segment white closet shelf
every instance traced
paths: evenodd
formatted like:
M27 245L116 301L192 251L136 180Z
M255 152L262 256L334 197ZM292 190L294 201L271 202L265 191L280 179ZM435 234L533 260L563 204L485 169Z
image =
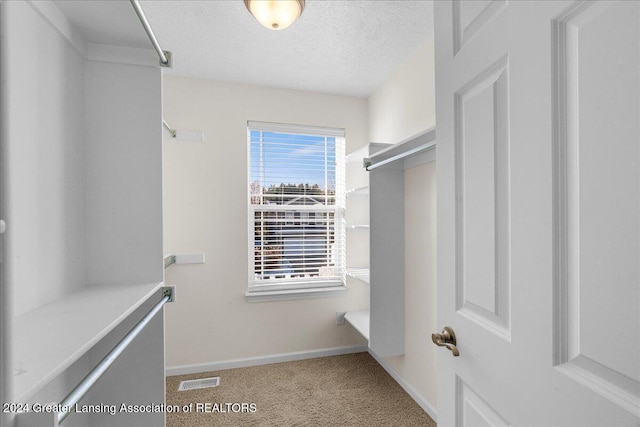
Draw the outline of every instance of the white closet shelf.
M369 309L361 310L350 311L345 313L345 321L350 324L366 339L369 340Z
M362 281L368 284L370 283L370 271L368 267L348 267L346 270L346 274L349 276Z
M389 146L364 159L364 163L367 169L370 170L388 163L403 159L407 157L430 149L435 147L436 129L432 128L428 130L395 144Z
M372 155L392 145L388 143L370 143L352 152L346 156L346 161L349 163L358 163L361 167L363 159Z
M346 228L349 229L356 229L367 230L371 227L367 224L356 224L352 225L346 225Z
M101 286L87 287L15 318L14 323L14 334L21 339L14 340L13 376L14 382L13 401L22 401L27 399L50 381L69 367L163 286L162 282L114 287Z
M346 196L368 196L369 194L369 188L368 186L364 186L362 187L361 187L350 189L346 191Z

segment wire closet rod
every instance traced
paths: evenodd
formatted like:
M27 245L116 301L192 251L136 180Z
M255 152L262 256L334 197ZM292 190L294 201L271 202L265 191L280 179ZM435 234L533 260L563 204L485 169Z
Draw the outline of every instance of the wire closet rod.
M171 66L170 61L170 52L165 51L161 48L157 39L153 31L141 6L138 0L130 0L130 1L147 35L158 55L159 56L161 65L169 67Z
M365 170L370 171L374 169L397 160L404 158L416 153L429 149L434 148L437 142L433 141L428 143L421 145L415 148L399 154L389 158L373 164L366 165Z
M120 355L137 336L151 320L163 307L167 302L171 300L171 294L165 292L162 298L130 331L98 364L60 403L60 407L67 409L57 414L58 424L61 424L66 418L75 408L76 404L83 398Z

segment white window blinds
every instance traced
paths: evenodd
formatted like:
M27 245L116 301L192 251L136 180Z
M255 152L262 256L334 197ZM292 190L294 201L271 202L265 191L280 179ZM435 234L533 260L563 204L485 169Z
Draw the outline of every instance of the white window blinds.
M249 252L250 276L249 291L321 287L343 285L345 276L344 187L344 130L253 122L248 122L249 165Z

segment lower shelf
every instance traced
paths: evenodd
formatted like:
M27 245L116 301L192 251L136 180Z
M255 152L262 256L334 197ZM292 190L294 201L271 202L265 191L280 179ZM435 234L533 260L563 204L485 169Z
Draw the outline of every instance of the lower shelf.
M87 287L65 296L55 301L13 319L13 366L14 378L12 401L24 401L70 366L162 287L163 282L125 286L103 286Z
M365 310L360 310L350 311L345 314L345 321L354 327L365 339L369 340L369 310L367 309Z

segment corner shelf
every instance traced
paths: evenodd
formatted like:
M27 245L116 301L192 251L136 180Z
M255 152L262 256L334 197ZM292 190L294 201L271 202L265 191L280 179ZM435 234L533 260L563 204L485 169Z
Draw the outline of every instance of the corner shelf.
M15 333L17 337L29 338L15 340L13 367L14 382L13 401L22 401L27 399L70 366L82 356L162 287L163 282L126 286L99 286L87 287L19 316L14 319Z
M346 225L347 230L348 229L359 230L369 230L370 226L367 224L355 224L351 225Z
M370 227L369 223L370 185L369 173L363 168L364 160L389 147L389 144L369 143L347 155L347 174L348 190L346 191L348 216L345 222L345 229L354 231L347 235L348 244L347 248L349 265L354 265L358 267L347 267L346 275L363 283L352 282L353 286L363 287L366 294L370 287L369 231ZM369 309L363 310L353 310L345 312L345 321L369 342L370 329L369 322ZM369 306L368 301L359 301L355 307Z
M367 186L346 190L346 195L347 197L358 196L369 196L369 187Z
M351 325L357 331L367 340L369 340L369 309L361 310L350 311L345 314L345 321Z
M370 271L368 267L363 268L357 267L346 268L346 274L350 277L360 280L368 284L370 283Z

